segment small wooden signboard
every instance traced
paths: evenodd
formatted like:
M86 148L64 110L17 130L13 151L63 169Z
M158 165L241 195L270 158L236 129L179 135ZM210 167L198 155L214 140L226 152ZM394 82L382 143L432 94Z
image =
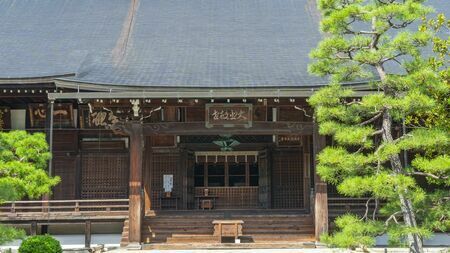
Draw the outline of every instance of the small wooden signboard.
M206 118L205 120L207 128L218 127L243 127L248 128L252 127L252 118L253 112L251 104L206 104Z
M283 146L288 147L286 146L293 147L297 147L302 146L302 136L300 135L279 135L278 134L277 139L278 146Z

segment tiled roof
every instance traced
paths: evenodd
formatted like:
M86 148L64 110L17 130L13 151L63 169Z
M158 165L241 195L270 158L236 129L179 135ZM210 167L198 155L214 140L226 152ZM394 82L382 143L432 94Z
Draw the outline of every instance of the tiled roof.
M298 87L323 84L327 81L313 76L307 73L308 54L321 38L318 27L319 18L314 0L19 0L0 0L0 78L16 78L48 76L75 73L71 80L98 84L152 87ZM448 6L450 1L434 0Z

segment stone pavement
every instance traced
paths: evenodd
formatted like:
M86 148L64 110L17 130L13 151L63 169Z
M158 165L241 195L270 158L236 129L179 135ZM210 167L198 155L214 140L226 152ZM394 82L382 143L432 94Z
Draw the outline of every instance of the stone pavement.
M141 252L162 253L332 253L363 252L361 251L353 251L341 249L332 249L322 248L320 249L237 249L215 250L153 250L135 251L119 250L107 251L114 253L126 253L124 252L133 253ZM369 250L369 252L374 253L408 253L408 250L404 248L374 248ZM449 248L426 248L424 253L450 253Z

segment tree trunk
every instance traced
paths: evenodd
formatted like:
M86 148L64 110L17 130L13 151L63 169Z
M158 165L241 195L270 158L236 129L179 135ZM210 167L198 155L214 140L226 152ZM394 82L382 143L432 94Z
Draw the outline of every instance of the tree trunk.
M406 226L415 228L417 225L414 211L412 201L404 195L408 192L401 193L400 191L399 196L401 209ZM383 114L383 120L382 124L383 132L383 140L388 143L393 142L392 131L391 133L392 125L392 117L387 109ZM408 233L408 244L411 252L418 253L423 253L423 247L422 240L417 233ZM400 156L398 154L390 157L390 162L394 173L399 174L404 174L403 167L400 160Z

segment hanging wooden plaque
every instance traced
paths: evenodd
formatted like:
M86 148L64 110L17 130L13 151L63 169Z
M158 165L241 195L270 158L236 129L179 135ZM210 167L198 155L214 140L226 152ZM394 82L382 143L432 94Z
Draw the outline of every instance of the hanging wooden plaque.
M71 103L55 103L54 106L53 117L54 127L64 128L74 127L73 112L73 107ZM29 115L30 121L30 128L45 128L46 124L47 104L37 103L28 104Z
M251 104L207 104L206 107L206 120L205 120L207 128L218 127L243 127L248 128L252 127L252 118L253 112Z
M109 109L101 108L90 108L87 106L79 106L80 115L80 128L103 128L108 127L115 123L119 122L119 117L116 115L122 115L125 113L124 111L119 108L113 108Z
M11 115L10 108L8 107L0 107L0 130L4 130L12 128L11 127Z

